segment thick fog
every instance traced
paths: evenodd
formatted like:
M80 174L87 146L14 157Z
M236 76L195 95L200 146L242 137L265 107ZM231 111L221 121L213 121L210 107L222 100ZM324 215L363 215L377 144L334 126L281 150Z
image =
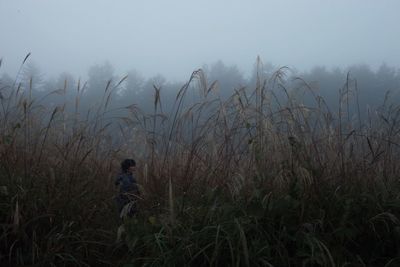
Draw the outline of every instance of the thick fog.
M236 0L222 1L196 1L178 0L162 1L100 0L92 1L60 0L0 0L0 56L3 60L0 72L6 72L11 76L15 76L27 52L32 52L29 60L35 64L43 75L54 76L66 71L77 77L86 77L90 67L108 61L119 76L133 69L145 77L150 77L160 74L172 81L187 80L193 70L220 60L229 66L236 65L243 75L249 77L258 54L265 62L278 66L287 66L302 71L308 71L317 65L345 68L351 65L365 64L376 70L383 62L398 69L400 62L400 15L400 2L396 0L341 0L333 1L311 0L280 0L270 1L262 0L242 1Z

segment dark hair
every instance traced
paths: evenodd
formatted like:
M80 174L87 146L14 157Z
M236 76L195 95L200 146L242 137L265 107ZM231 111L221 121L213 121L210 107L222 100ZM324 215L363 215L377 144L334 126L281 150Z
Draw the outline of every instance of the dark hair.
M126 159L121 162L121 170L124 174L125 173L128 171L129 167L134 166L136 166L136 162L132 159Z

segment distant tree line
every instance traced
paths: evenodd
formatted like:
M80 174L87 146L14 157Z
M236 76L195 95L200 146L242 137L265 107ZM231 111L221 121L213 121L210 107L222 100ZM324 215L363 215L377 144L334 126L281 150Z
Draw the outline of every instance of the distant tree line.
M134 69L121 76L117 75L111 63L105 63L92 66L88 71L88 77L86 81L78 79L67 72L62 73L57 77L51 77L46 79L37 66L29 63L23 66L22 70L15 78L5 73L0 76L0 88L3 95L7 95L6 91L12 87L17 88L22 92L50 107L68 103L70 110L79 105L81 111L89 112L90 108L105 101L109 101L109 108L124 107L135 104L142 109L149 112L153 111L154 95L159 94L161 103L160 107L166 112L172 107L177 93L186 81L178 82L170 82L162 74L147 78ZM330 108L335 109L339 106L341 94L347 92L346 97L356 98L363 112L369 107L378 107L383 104L385 100L395 104L400 98L400 69L383 64L377 70L373 70L367 65L357 65L344 69L329 69L323 66L316 67L306 72L301 72L284 68L285 76L280 78L285 80L285 85L291 90L302 87L322 97ZM221 61L202 67L207 85L213 87L216 95L223 99L229 98L236 91L244 88L249 91L253 90L258 86L271 86L275 77L273 73L279 69L270 64L257 63L249 77L245 77L236 65L227 65ZM194 87L188 96L188 101L197 102L199 95ZM305 96L305 103L313 101ZM279 87L272 90L280 91Z

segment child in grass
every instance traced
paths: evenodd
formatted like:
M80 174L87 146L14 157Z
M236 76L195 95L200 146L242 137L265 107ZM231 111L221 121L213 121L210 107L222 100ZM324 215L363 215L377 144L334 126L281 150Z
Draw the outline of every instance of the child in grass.
M119 186L119 193L116 199L119 213L121 218L126 217L131 217L137 212L136 201L139 195L139 190L136 179L134 175L136 170L136 162L132 159L126 159L121 162L121 173L117 177L116 182L115 180L115 185Z

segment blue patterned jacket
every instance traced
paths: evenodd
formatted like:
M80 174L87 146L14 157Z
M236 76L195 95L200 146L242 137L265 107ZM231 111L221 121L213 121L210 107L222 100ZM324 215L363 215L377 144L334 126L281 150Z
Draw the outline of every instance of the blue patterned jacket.
M119 188L119 194L116 199L119 210L120 212L127 203L134 202L139 194L139 190L136 179L135 178L132 173L122 173L117 176L117 177L115 181L115 185L120 187Z

